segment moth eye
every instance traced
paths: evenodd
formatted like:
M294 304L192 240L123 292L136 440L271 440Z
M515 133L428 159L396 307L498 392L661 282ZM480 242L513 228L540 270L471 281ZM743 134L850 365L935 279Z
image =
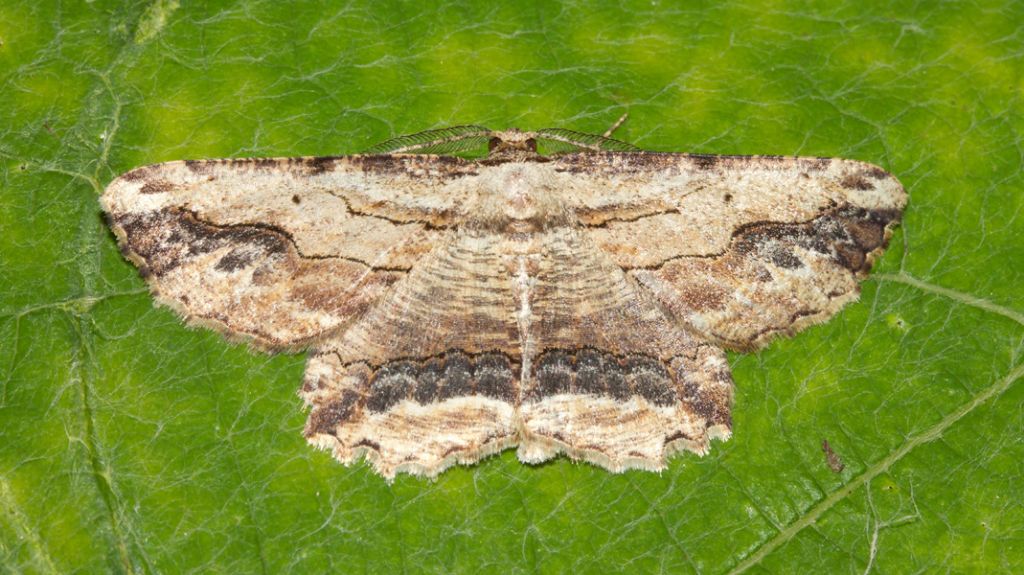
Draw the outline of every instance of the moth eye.
M537 143L535 139L533 138L528 138L525 142L526 147L532 152L537 152Z
M488 151L493 152L503 141L498 137L496 136L491 138L488 142Z

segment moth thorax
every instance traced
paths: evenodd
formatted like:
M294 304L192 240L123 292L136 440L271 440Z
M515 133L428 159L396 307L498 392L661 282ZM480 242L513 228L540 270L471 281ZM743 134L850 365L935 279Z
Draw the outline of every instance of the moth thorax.
M510 166L504 172L497 186L501 200L502 210L509 219L523 220L547 217L556 214L561 211L557 198L550 188L548 183L534 171L523 170L523 166Z

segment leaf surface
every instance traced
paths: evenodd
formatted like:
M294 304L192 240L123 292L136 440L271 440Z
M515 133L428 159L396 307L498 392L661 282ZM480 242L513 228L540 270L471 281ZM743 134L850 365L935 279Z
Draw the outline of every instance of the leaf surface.
M365 2L294 5L270 1L58 3L16 0L0 4L0 569L15 573L558 572L1010 572L1024 563L1024 441L1024 299L1023 6L1018 2L947 3L924 10L909 2L784 3L730 2L679 8L650 2L458 4L443 7ZM704 456L676 456L667 472L614 474L563 459L539 466L522 466L512 451L430 481L402 476L390 487L364 465L346 468L306 446L300 432L306 416L297 394L305 357L254 353L205 330L189 330L170 310L158 308L102 221L96 197L113 177L138 165L185 158L321 155L357 152L394 136L458 124L534 129L553 126L600 134L628 109L630 117L615 136L651 150L839 156L874 162L897 174L911 195L903 226L857 302L834 319L755 355L731 355L736 387L733 439ZM844 466L835 473L821 448L826 439Z

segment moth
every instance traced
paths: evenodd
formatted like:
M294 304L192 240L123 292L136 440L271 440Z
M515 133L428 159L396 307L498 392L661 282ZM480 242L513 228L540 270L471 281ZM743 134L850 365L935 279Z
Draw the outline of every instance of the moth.
M100 198L124 255L138 267L158 302L178 311L190 325L209 327L266 351L309 352L300 394L310 409L304 437L347 465L363 457L388 481L400 472L430 476L517 445L519 460L534 464L561 454L617 472L632 468L662 470L669 456L682 450L705 454L711 440L730 438L733 383L724 350L751 351L827 319L859 295L859 284L884 249L908 199L898 180L878 166L846 159L763 156L728 156L649 152L610 138L558 129L494 131L474 125L398 137L363 154L346 156L176 161L136 168L115 179Z

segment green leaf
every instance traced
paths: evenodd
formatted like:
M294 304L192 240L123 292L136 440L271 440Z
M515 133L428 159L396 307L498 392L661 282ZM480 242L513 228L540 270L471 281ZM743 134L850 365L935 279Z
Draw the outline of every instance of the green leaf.
M784 3L724 2L682 7L649 2L450 4L227 2L8 1L0 9L0 571L17 573L354 572L1010 572L1024 564L1024 441L1024 151L1024 17L1020 2L984 0L919 8L917 2ZM679 455L666 472L613 474L563 459L539 466L522 466L511 451L429 481L404 476L388 486L365 465L346 468L307 446L300 432L306 416L297 394L304 357L255 353L204 330L190 330L168 309L157 308L134 267L121 257L98 209L97 195L114 176L138 165L184 158L350 154L397 135L462 123L527 129L555 126L599 134L627 109L631 115L616 137L653 150L841 156L878 163L896 173L911 194L905 221L858 302L831 321L753 355L732 355L736 389L733 438L704 457ZM846 466L834 473L821 448L825 439Z

